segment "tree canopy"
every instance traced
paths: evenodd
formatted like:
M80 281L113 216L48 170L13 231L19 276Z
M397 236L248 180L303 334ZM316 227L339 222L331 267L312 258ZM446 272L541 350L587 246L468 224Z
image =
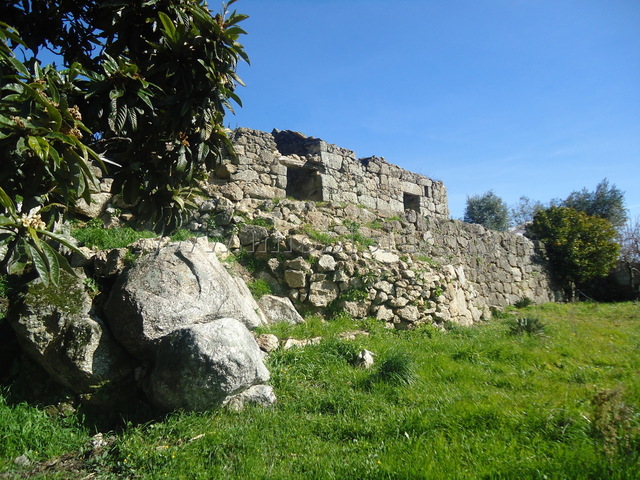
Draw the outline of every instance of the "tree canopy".
M617 261L620 247L615 241L616 231L609 221L602 218L590 216L582 212L571 208L554 206L537 212L532 223L527 226L527 236L540 241L544 246L546 255L556 281L569 299L573 298L576 285L597 277L606 276Z
M605 177L596 187L595 191L590 191L585 188L580 191L573 191L561 204L562 206L584 212L588 215L606 219L615 227L621 227L627 220L627 211L624 202L624 193L614 185L610 185Z
M492 191L489 191L481 195L475 195L467 198L467 202L464 217L464 222L480 224L487 228L500 231L506 231L509 226L509 211L505 202Z
M543 203L537 200L533 200L526 196L521 196L517 204L510 208L510 215L511 223L515 226L525 225L533 220L533 218L537 212L544 209L545 207Z
M245 32L237 25L247 16L228 10L233 0L224 5L221 14L212 15L203 0L72 1L68 0L36 0L3 2L3 21L0 25L0 153L5 163L0 173L0 265L11 271L22 268L29 257L40 272L57 267L63 259L47 246L46 237L53 232L54 223L69 214L80 197L89 200L91 190L97 188L93 163L114 176L114 193L120 193L138 217L147 220L159 231L179 226L205 172L217 165L225 149L232 153L223 123L225 113L232 110L231 102L241 103L234 90L241 81L235 73L239 60L249 61L238 39ZM63 68L39 65L38 54L45 47L57 53L63 60Z

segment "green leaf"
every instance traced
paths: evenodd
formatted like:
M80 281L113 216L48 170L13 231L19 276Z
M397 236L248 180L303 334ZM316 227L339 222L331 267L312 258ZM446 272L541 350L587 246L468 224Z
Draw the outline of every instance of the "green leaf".
M60 254L48 244L45 242L40 243L41 251L47 262L48 266L49 276L51 280L54 285L58 285L60 277L60 265L59 260Z
M49 270L44 255L37 248L29 243L25 243L26 250L28 255L31 259L36 270L42 281L45 286L49 286L50 280Z
M16 216L16 208L14 203L4 190L0 186L0 204L6 211L10 216Z
M55 105L46 100L39 92L30 85L25 84L24 88L30 95L34 100L46 108L49 115L55 124L55 130L58 131L60 130L62 123L62 115L58 110Z
M17 71L27 77L31 76L28 70L24 65L23 63L18 60L14 57L11 57L7 59Z
M178 39L176 28L169 16L163 12L159 12L158 15L160 20L164 27L164 31L169 39L174 43L177 43Z
M27 140L28 145L29 147L40 159L45 160L44 153L38 140L38 138L39 137L29 136Z
M125 125L127 119L128 113L126 104L120 104L117 109L115 122L116 132L121 132Z
M51 132L47 133L46 138L53 139L64 143L68 145L74 145L76 144L71 136L58 132Z
M6 266L7 273L11 274L19 275L23 273L25 268L26 268L27 262L25 258L22 254L20 247L16 246L12 251Z
M82 254L82 251L78 249L78 247L74 245L70 239L63 236L47 230L43 230L39 232L45 236L50 238L65 247L77 253Z
M231 26L236 24L250 17L248 16L250 15L243 14L239 14L235 13L235 14L230 15L228 19L224 22L227 26Z

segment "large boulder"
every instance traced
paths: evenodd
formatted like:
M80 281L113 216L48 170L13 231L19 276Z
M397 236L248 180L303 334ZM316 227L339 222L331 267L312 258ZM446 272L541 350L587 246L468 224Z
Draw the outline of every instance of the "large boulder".
M273 403L275 397L268 386L248 391L252 386L264 384L269 378L269 373L262 360L262 354L251 332L240 322L231 318L223 318L207 323L196 324L177 329L162 339L157 346L155 353L155 365L145 385L145 390L149 399L160 409L169 411L181 408L191 410L202 411L231 402L235 404L239 402Z
M127 376L132 370L129 356L116 342L102 321L91 313L91 299L85 290L82 278L62 272L59 284L46 286L39 280L30 283L24 296L12 314L12 326L24 351L49 373L54 379L78 393L91 393L104 384L120 380Z
M203 239L195 243L183 242L170 244L144 256L131 268L118 278L104 307L106 318L116 338L129 352L141 359L150 359L154 356L153 347L158 340L174 331L194 324L205 323L224 317L234 317L249 328L254 328L267 322L246 285L240 278L232 277Z

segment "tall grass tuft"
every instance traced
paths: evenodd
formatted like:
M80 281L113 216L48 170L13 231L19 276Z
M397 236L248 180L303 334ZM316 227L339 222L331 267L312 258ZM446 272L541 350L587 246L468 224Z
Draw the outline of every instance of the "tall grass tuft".
M389 349L383 356L372 375L372 380L397 385L414 385L418 378L416 366L413 357L404 351L393 349Z

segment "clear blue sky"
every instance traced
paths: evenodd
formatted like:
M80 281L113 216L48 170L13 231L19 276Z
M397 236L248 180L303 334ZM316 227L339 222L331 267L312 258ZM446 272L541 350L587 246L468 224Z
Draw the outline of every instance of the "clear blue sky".
M355 151L359 157L378 155L404 168L441 180L447 187L452 218L462 218L467 196L492 190L511 206L523 195L545 202L585 187L591 190L605 177L624 191L631 217L640 216L640 0L260 0L240 0L232 6L251 17L241 24L249 34L242 41L253 63L238 70L248 87L238 89L245 106L225 119L230 127L240 126L268 131L274 128L295 130ZM210 0L210 7L216 12L220 4Z

